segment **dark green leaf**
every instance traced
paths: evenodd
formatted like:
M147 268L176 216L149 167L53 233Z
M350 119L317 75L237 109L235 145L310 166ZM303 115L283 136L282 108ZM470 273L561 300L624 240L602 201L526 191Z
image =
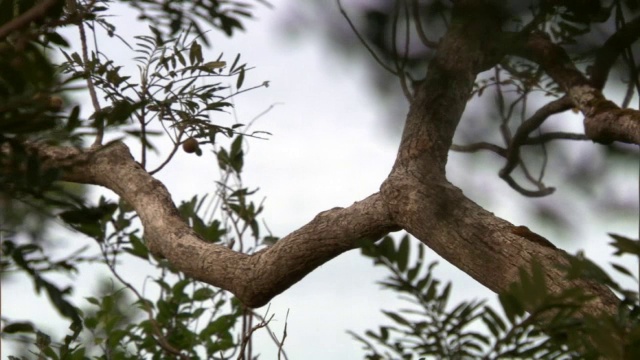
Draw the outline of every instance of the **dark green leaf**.
M245 72L244 68L241 68L238 76L236 84L236 88L239 90L242 86L245 78Z
M3 333L7 333L7 334L11 333L28 332L34 332L34 328L32 324L31 323L23 322L16 322L5 326L2 330Z
M410 245L409 236L405 235L401 241L398 248L397 257L397 264L398 268L402 273L406 270L409 259L410 249Z

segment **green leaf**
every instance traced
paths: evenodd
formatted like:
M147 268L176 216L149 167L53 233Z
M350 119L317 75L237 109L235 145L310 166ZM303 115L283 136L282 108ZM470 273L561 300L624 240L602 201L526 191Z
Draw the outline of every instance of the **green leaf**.
M132 233L129 237L130 242L132 246L132 254L141 258L148 260L149 255L149 251L145 244L144 243L140 238L133 234Z
M199 335L201 339L211 338L213 335L222 336L225 334L230 334L230 330L232 329L236 322L237 318L235 315L222 315L210 323L203 329Z
M404 326L411 327L412 323L403 317L399 315L396 313L388 311L382 311L384 314L393 320L397 323Z
M395 264L396 255L395 246L393 238L389 236L385 236L385 237L380 243L377 247L379 251L380 256L384 257L391 261Z
M81 124L79 120L80 108L79 106L74 106L68 118L67 123L65 127L67 131L72 131L79 127Z
M202 52L202 48L197 41L194 41L190 48L189 54L190 64L194 65L198 64L203 61Z
M205 108L205 110L209 110L222 111L222 108L227 107L231 107L232 105L231 103L227 102L221 102L212 103L207 105Z
M521 302L512 294L505 293L499 295L499 300L501 304L507 318L512 324L516 324L516 319L524 314L524 309Z
M402 273L406 270L409 259L410 249L409 235L405 235L402 240L398 248L397 257L397 264L398 268Z
M637 281L637 280L634 274L629 270L625 267L619 264L614 263L610 263L613 268L617 271L623 274L628 276L633 279Z
M233 73L240 58L240 54L237 54L237 55L232 64L229 70L230 73Z
M245 72L244 68L241 68L238 76L236 84L236 88L239 90L242 86L245 78Z
M226 66L226 62L224 61L210 61L212 62L208 62L202 65L205 68L211 70L213 70L225 67Z
M218 165L220 169L225 170L226 170L228 165L229 165L230 160L227 151L223 148L218 151L217 155Z
M16 322L5 326L2 330L3 333L9 333L28 332L34 332L34 328L32 324L27 322Z
M618 250L613 255L619 256L623 254L630 254L640 256L640 242L636 240L620 235L609 233L609 236L615 240L610 244Z
M62 36L56 32L48 32L50 33L45 33L45 38L47 41L60 46L64 47L68 47L69 43Z
M93 297L86 297L85 299L90 303L94 305L98 306L100 305L100 301L97 298Z
M71 56L71 57L78 65L83 66L83 62L80 56L77 52L74 52Z
M175 49L174 49L176 57L178 58L178 60L182 66L186 66L186 62L184 58L184 57L179 50Z
M172 292L173 296L177 299L182 299L184 295L184 290L187 286L191 284L191 280L189 279L182 279L175 284L173 285Z
M205 287L196 290L193 295L193 300L198 301L204 301L212 299L215 294L215 293L211 288Z

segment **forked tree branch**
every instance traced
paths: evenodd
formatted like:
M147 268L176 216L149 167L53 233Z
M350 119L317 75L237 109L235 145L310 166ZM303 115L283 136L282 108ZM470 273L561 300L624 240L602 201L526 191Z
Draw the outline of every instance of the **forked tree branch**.
M514 54L531 60L539 64L554 81L562 87L569 97L585 116L584 123L586 136L596 142L607 143L618 141L627 143L640 144L640 111L629 109L621 109L614 103L606 99L598 88L593 85L576 67L562 47L552 42L548 36L542 33L532 33L520 47L516 47Z
M459 15L474 14L473 18L457 19L441 41L435 58L431 61L426 79L419 88L411 105L397 158L392 172L381 188L381 194L395 222L444 258L495 292L504 292L517 278L518 269L527 268L535 259L545 267L545 277L550 293L557 293L569 287L579 286L596 297L583 311L591 313L614 312L619 300L605 287L589 281L569 282L558 269L558 264L566 264L568 255L547 242L538 242L539 236L524 234L515 226L483 209L463 195L461 191L446 180L444 166L452 137L472 91L476 75L486 67L486 62L497 57L488 50L495 49L491 42L496 41L499 23L495 18L488 2L460 0L455 4Z

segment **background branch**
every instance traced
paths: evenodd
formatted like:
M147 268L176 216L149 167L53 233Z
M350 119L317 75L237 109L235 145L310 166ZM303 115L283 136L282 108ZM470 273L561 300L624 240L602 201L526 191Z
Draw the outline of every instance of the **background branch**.
M22 14L16 17L7 23L0 27L0 41L5 39L11 32L19 30L28 26L32 22L43 18L47 16L48 12L56 3L59 3L63 0L44 0L31 8Z
M616 141L636 144L640 144L640 111L628 109L621 109L614 103L606 99L598 88L594 87L576 67L562 47L553 43L547 35L542 33L534 33L519 47L515 47L515 54L526 58L538 63L553 80L563 88L569 97L584 115L585 134L594 141L602 143L609 143Z

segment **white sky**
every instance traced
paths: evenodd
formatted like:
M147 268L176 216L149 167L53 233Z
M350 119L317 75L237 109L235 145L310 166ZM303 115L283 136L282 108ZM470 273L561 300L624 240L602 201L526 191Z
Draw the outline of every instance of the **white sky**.
M308 34L292 39L282 33L283 10L295 1L273 1L276 10L258 9L258 20L244 23L248 30L229 39L214 34L213 49L207 51L212 59L222 50L230 60L239 52L246 63L257 68L246 75L245 88L269 80L271 86L247 93L235 99L239 122L247 122L273 104L278 104L254 125L254 129L265 130L274 134L269 141L250 140L243 178L246 186L260 188L260 194L266 197L266 220L274 235L283 236L309 221L319 212L337 206L347 206L375 192L390 170L399 140L399 134L387 132L389 111L385 110L367 78L368 74L360 62L335 56L319 34ZM361 333L387 322L379 310L397 308L400 303L393 293L383 291L374 283L386 275L353 250L322 266L271 302L270 313L275 314L273 329L280 337L286 313L289 309L288 332L285 347L290 359L355 359L364 357L360 346L344 331L351 330ZM450 155L450 179L481 205L491 204L489 210L517 224L525 224L544 235L546 230L531 223L529 211L519 196L498 179L496 174L500 164L491 154L477 158L485 163L472 169L454 166L462 155ZM181 152L158 176L170 190L176 203L213 190L217 172L214 156L206 151L200 158ZM64 324L44 297L33 298L31 283L17 277L2 287L2 312L15 318L37 318L36 324ZM570 251L587 246L587 255L595 255L610 254L605 233L612 230L630 236L635 233L634 225L625 223L622 229L605 219L600 222L590 220L579 236L593 235L594 241L570 243ZM441 261L435 272L443 281L454 281L452 305L461 299L496 298L493 294L453 267ZM96 276L91 267L84 267L77 281L76 304L84 305L82 298L93 294ZM147 28L124 17L112 19L123 34L145 34ZM276 359L276 347L262 335L257 336L254 348L265 359ZM137 269L135 263L123 268L131 281L142 285L145 274ZM101 46L113 46L114 60L129 60L133 55L116 49L116 44L101 40ZM62 233L59 240L74 246L87 243L82 237L67 240ZM556 201L570 198L569 193L562 190L563 183L559 185ZM438 259L433 252L427 251L428 259ZM336 16L340 16L333 2L329 2ZM636 176L638 168L629 170L629 176Z

